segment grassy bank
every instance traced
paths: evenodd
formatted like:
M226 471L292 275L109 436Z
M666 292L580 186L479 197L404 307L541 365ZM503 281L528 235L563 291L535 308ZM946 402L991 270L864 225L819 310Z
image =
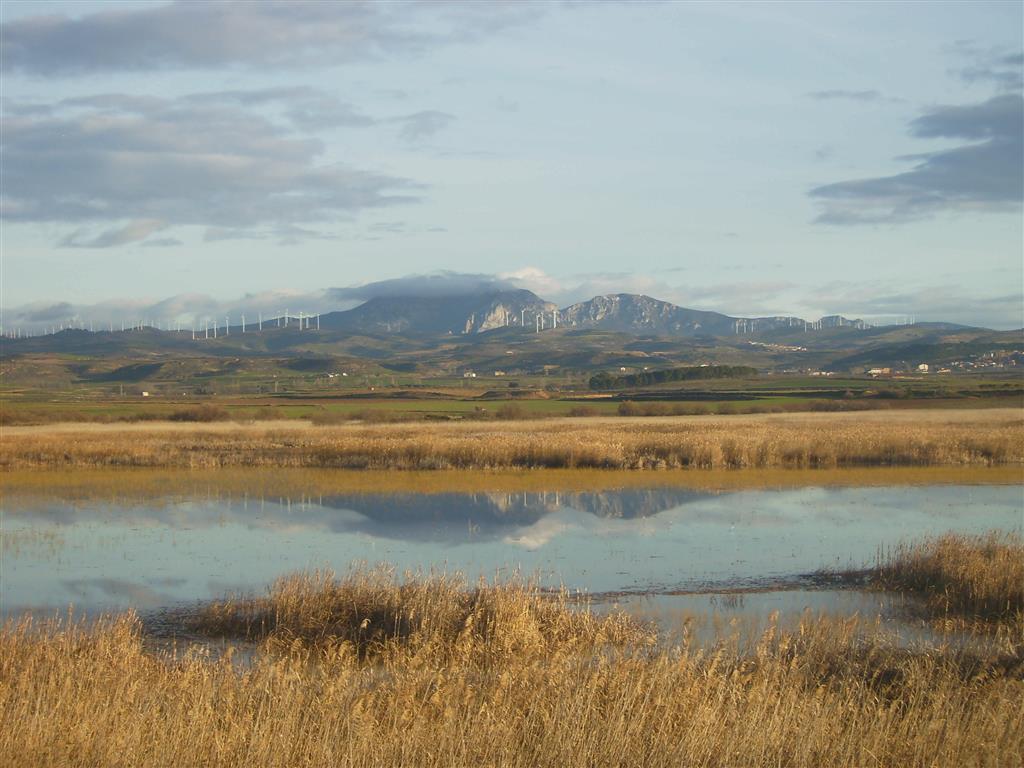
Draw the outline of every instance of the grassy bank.
M663 471L656 476L627 470L576 469L512 469L472 472L407 471L403 472L347 472L318 468L276 468L272 473L253 467L212 468L208 469L156 468L117 469L101 468L12 470L0 473L0 492L8 502L10 512L63 502L158 503L189 498L211 497L220 500L249 501L267 500L302 504L338 494L375 494L524 493L535 492L590 493L628 489L675 488L714 492L739 490L790 489L810 487L871 487L939 485L1020 485L1024 472L1018 465L991 466L871 467L799 469L695 470Z
M1024 421L1018 409L976 411L932 411L643 419L557 419L535 422L352 425L319 427L306 424L208 424L72 425L8 428L0 445L0 465L3 469L84 467L286 467L419 470L450 469L602 468L607 469L689 468L712 469L765 468L820 468L862 466L949 466L1015 464L1024 463Z
M12 767L49 765L460 766L850 766L1019 765L1024 758L1024 683L1019 643L979 655L946 649L915 652L892 647L868 624L809 616L792 632L769 627L755 649L745 652L725 636L714 650L658 643L653 631L622 615L596 616L524 584L473 586L448 577L397 582L380 571L335 581L325 575L284 579L264 597L225 600L197 615L195 627L208 633L258 641L264 651L250 667L193 653L179 659L145 650L139 621L130 615L98 625L11 623L0 634L0 752Z

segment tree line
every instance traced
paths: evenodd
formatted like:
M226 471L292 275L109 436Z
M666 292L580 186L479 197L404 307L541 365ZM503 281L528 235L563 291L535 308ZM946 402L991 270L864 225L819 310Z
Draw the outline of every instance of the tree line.
M639 373L615 376L605 371L600 372L591 377L589 385L592 390L603 390L644 386L671 382L707 379L736 378L757 375L757 368L745 366L707 365L639 372Z

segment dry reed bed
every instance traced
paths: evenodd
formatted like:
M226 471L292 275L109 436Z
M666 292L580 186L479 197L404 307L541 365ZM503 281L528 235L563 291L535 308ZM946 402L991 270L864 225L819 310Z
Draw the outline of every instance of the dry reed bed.
M822 766L1019 765L1024 758L1024 675L1019 644L983 657L946 649L917 652L895 649L859 621L806 617L795 631L768 630L749 654L726 640L710 651L655 643L650 631L620 615L601 617L568 609L563 596L554 600L527 584L471 588L449 577L399 583L378 573L352 575L338 584L323 575L280 581L265 598L223 601L198 619L207 630L258 637L268 652L247 668L193 653L177 659L144 651L139 621L130 615L97 626L11 623L0 634L0 752L11 767L52 765L369 766Z
M822 414L813 416L686 418L623 420L572 419L492 424L301 426L228 425L103 427L17 428L6 430L0 445L0 467L6 469L60 467L161 467L210 468L235 466L422 470L445 469L599 468L612 469L678 468L724 469L747 468L808 468L858 466L994 465L1024 463L1024 424L1020 410L971 412L915 412L912 417L871 414Z
M877 487L935 485L1009 485L1022 483L1022 468L1014 464L989 466L873 467L796 469L786 468L749 469L738 473L729 469L662 472L654 479L649 474L625 470L573 469L512 469L470 472L405 471L401 472L345 472L320 468L276 468L271 472L252 467L213 468L209 469L157 468L119 469L101 468L9 470L0 474L0 493L7 503L9 513L22 514L60 502L96 502L159 505L189 498L214 498L218 501L273 499L299 503L339 494L415 493L419 494L556 492L575 493L657 488L680 488L711 491L821 487Z
M924 598L926 610L935 619L957 618L1017 626L1019 632L1024 632L1024 539L1019 532L994 531L980 535L948 534L919 541L903 543L880 553L877 565L869 573L869 583L878 589L916 593Z

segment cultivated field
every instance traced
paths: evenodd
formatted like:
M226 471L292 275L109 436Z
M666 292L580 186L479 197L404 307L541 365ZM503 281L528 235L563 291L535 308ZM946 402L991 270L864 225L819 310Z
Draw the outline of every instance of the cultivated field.
M227 599L193 615L193 630L258 643L252 664L194 652L147 651L139 620L129 614L94 626L66 623L11 622L0 632L0 751L10 767L54 765L451 766L855 766L1020 765L1024 758L1024 669L1020 592L1002 595L1014 610L1009 614L970 603L992 620L984 650L897 647L870 621L807 616L791 631L772 626L749 648L725 632L711 649L693 647L685 634L668 639L623 614L597 615L575 605L568 595L551 596L526 583L472 586L450 576L399 580L380 570L352 574L339 581L324 573L282 579L264 597ZM1003 561L990 555L990 540L962 538L957 543L972 562L963 583L989 583ZM917 574L912 546L887 566ZM1024 556L1020 537L999 540L1020 561Z
M445 469L603 468L612 469L689 468L712 469L769 468L823 468L869 466L947 466L1024 464L1024 413L1017 409L980 410L834 413L717 417L591 418L485 423L311 425L305 422L179 424L163 422L128 425L57 425L5 428L0 446L0 465L3 469L93 467L287 467L426 470Z

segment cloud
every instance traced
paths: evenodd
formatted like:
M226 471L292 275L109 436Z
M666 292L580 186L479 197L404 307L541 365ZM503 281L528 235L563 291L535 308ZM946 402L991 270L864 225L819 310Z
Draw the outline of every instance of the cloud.
M89 328L91 324L96 330L120 329L122 322L129 327L141 322L165 328L199 326L206 320L215 320L222 324L227 314L235 325L244 313L248 322L255 323L260 313L267 319L280 315L287 309L312 314L350 308L357 302L336 300L324 290L312 291L277 290L253 293L230 299L221 299L198 293L180 294L162 299L113 299L92 304L74 304L67 302L37 302L5 309L5 327L20 328L23 332L42 333L60 325Z
M896 223L930 217L942 212L969 211L985 212L1018 211L1024 196L1024 99L1018 94L1004 94L976 104L933 108L910 123L910 134L919 138L949 138L976 142L948 149L896 158L916 163L911 170L896 175L838 182L814 188L810 193L824 207L816 221L830 224Z
M167 227L161 220L141 220L131 222L125 226L107 230L92 238L86 238L81 230L76 230L61 241L61 247L84 248L103 248L122 245L146 239L150 235Z
M154 238L156 239L147 240L141 244L144 247L175 247L184 245L183 241L176 238Z
M814 91L807 94L807 96L815 100L850 100L862 102L877 102L887 100L878 90L852 90L834 89L832 90L826 90Z
M0 215L9 221L71 223L81 227L63 240L65 246L102 248L138 241L160 228L197 224L215 231L250 233L262 227L287 232L288 241L298 240L299 226L349 219L362 210L415 202L418 185L408 180L321 160L325 145L316 138L295 134L294 123L326 122L329 111L325 106L314 120L312 103L322 106L331 100L307 88L200 94L171 99L112 93L69 99L28 112L7 113L2 120L5 180ZM270 102L291 115L282 124L256 109ZM341 112L350 116L356 114L342 105Z
M860 316L876 324L882 324L913 315L918 322L941 321L981 327L1015 329L1024 327L1024 296L1021 292L982 296L965 292L962 286L949 284L914 287L894 290L891 283L879 280L862 282L838 281L820 286L814 290L815 301L825 306L842 307L844 314Z
M352 104L345 102L330 94L315 88L300 86L247 90L233 90L195 94L185 97L185 101L199 105L213 105L234 104L241 107L272 106L281 108L281 115L299 130L312 131L342 127L367 127L376 125L379 121L358 111Z
M440 271L435 273L412 275L369 283L359 286L330 288L327 292L330 298L341 301L365 301L375 298L429 297L440 298L462 296L483 295L500 291L517 289L516 281L487 274L471 274L448 271Z
M454 116L444 112L433 110L427 110L391 119L401 125L399 135L404 141L414 142L431 137L442 130L455 120Z
M980 47L971 41L960 41L952 46L952 53L971 59L967 66L953 69L951 74L955 74L968 83L989 83L1004 91L1019 91L1024 88L1024 52L1018 49L1009 49L1005 47Z
M62 320L73 315L74 309L70 303L66 302L61 302L51 305L33 306L22 308L21 313L15 312L15 316L19 317L26 322L46 322Z
M510 534L502 539L505 544L518 547L531 551L543 548L556 538L572 528L569 524L553 516L547 516L528 526L521 527L515 534Z
M166 5L107 10L74 18L59 14L35 15L0 24L0 46L4 51L4 71L47 76L83 75L102 72L255 67L270 68L336 65L395 56L416 56L438 47L481 39L512 26L530 22L546 11L538 4L438 2L382 3L354 0L340 4L315 0L262 0L258 2L196 2L181 0Z

